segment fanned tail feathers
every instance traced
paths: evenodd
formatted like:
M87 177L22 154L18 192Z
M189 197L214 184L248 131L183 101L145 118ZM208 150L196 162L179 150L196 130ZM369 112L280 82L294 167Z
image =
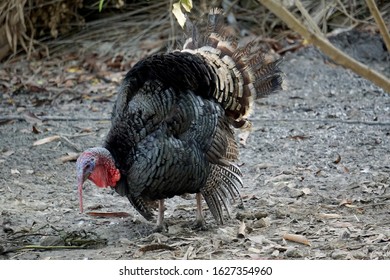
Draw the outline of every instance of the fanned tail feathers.
M270 61L265 58L264 53L258 50L254 49L254 44L250 43L243 47L238 47L236 40L225 35L223 31L224 16L221 9L215 8L210 11L206 31L204 35L199 35L197 29L194 24L187 19L187 33L191 35L184 44L182 52L188 52L201 55L209 65L216 78L216 89L214 93L215 100L221 104L225 110L226 114L230 119L232 124L237 128L248 128L251 124L247 119L252 111L254 99L262 97L282 88L282 73L279 68L280 60Z
M253 109L254 100L265 96L282 88L282 73L279 68L280 60L271 61L265 57L264 52L255 47L254 41L239 48L236 39L227 36L223 30L224 26L224 16L221 9L215 8L209 12L207 27L205 33L199 33L196 26L187 19L187 33L190 37L185 42L182 52L187 52L201 56L210 69L210 73L215 76L215 90L212 96L223 107L231 125L237 128L246 129L251 127L248 117ZM240 197L239 189L242 185L240 169L231 162L237 160L238 150L233 133L229 128L221 128L214 137L215 142L228 144L225 152L219 162L211 162L211 171L207 179L206 185L200 190L213 216L221 225L224 221L223 214L224 207L229 215L229 203ZM220 145L216 145L209 153L210 159L216 158L215 154L219 155Z
M256 48L254 43L239 47L236 39L227 36L223 30L224 26L224 18L222 10L215 8L210 11L206 31L198 34L197 26L190 21L186 21L188 38L185 42L181 52L174 52L166 56L154 56L136 66L132 74L151 79L158 78L162 81L169 80L174 80L178 88L182 86L206 95L206 98L212 98L222 106L228 119L220 120L212 139L213 143L206 155L210 165L210 171L205 184L200 190L215 220L220 224L224 224L224 208L229 216L229 205L239 199L242 204L239 189L243 186L241 170L233 162L237 160L238 148L231 125L237 128L246 129L252 127L248 118L253 109L254 100L265 96L282 88L282 73L279 68L280 60L269 61L263 52ZM140 213L147 219L152 219L152 214L149 203L141 198L128 198ZM155 64L161 60L170 65L181 64L180 72L174 67L169 71L161 71L160 64Z
M227 167L214 164L211 167L211 171L206 183L206 186L201 189L201 193L206 201L210 211L215 219L219 224L224 224L223 211L223 206L230 217L229 208L231 201L236 201L237 197L241 202L241 196L238 188L243 186L241 178L241 173L238 167L232 164Z

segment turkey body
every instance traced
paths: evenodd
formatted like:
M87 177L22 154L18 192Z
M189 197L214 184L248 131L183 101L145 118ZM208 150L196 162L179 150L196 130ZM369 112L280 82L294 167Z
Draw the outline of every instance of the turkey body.
M121 174L121 179L115 188L120 195L126 195L135 208L148 220L153 216L148 206L148 202L167 198L187 193L207 193L208 189L207 180L216 169L221 169L231 176L227 191L218 193L218 189L205 200L210 199L209 206L218 221L223 222L221 210L213 200L227 199L227 194L239 193L234 184L240 184L239 171L232 163L237 158L238 150L229 120L220 104L211 98L215 87L215 77L210 74L210 69L200 56L184 52L156 55L142 60L127 74L113 111L112 124L104 147L110 151ZM221 172L220 177L228 176Z
M223 16L221 10L215 8L209 13L207 31L200 36L196 27L188 23L190 36L181 50L162 54L156 54L141 60L129 71L124 79L112 112L112 124L103 147L87 149L77 160L77 172L80 207L82 213L82 189L84 180L89 179L100 187L112 186L120 195L126 196L139 213L149 220L153 218L152 202L159 201L159 211L158 226L162 226L163 199L187 193L195 193L197 200L197 223L204 224L201 208L201 197L204 198L210 211L217 222L224 223L224 208L229 215L229 202L240 199L239 190L242 186L241 173L235 162L238 158L238 149L233 128L248 129L251 125L248 118L253 108L254 100L267 95L281 88L282 84L282 73L278 67L280 60L268 60L260 50L253 50L253 44L238 47L236 42L223 35Z

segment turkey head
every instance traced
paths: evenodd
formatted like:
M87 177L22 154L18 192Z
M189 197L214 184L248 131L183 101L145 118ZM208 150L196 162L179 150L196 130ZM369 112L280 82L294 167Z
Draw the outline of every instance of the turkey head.
M102 188L109 187L115 187L120 178L120 171L116 168L115 163L110 153L107 149L101 147L97 147L88 149L81 154L77 160L76 166L78 187L79 200L80 212L83 212L83 206L82 191L84 182L88 179L92 181L95 185Z

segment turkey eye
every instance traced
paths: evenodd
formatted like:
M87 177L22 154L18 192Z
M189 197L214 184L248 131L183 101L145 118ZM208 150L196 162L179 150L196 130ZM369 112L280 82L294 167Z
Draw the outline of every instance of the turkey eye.
M94 163L95 162L89 162L85 164L85 170L91 171L92 167L93 169Z

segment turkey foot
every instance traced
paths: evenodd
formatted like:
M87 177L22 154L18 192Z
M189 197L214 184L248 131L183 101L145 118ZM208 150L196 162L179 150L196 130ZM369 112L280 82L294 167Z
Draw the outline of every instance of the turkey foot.
M204 219L202 220L200 220L196 219L191 225L191 229L196 230L202 231L206 231L208 229L206 223Z
M205 220L203 215L202 206L202 197L201 193L196 193L196 203L197 207L196 212L196 219L194 223L192 224L191 228L195 230L207 230L207 228Z
M156 226L154 229L155 232L166 232L168 228L166 223L164 221L164 214L165 208L164 203L164 199L162 199L158 201L158 214Z

